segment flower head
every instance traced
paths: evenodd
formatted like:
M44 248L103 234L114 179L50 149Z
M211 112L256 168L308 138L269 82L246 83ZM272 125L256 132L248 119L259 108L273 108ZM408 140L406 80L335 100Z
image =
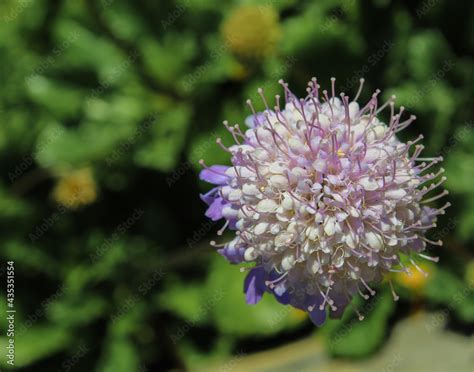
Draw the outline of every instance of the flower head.
M94 202L97 197L97 187L90 168L84 168L62 175L58 181L53 191L53 196L56 202L70 209L75 209Z
M275 9L269 6L242 5L234 10L224 22L222 26L222 34L231 51L241 57L249 59L260 59L272 54L275 50L281 35L280 25L278 21L278 14Z
M271 110L261 88L259 92L266 107L265 112L256 113L251 102L247 101L253 113L245 123L251 128L243 132L238 125L224 124L235 140L235 144L227 148L219 138L216 142L231 155L232 166L213 165L209 167L202 161L201 179L217 185L201 198L210 206L205 215L214 220L224 219L225 223L219 235L227 228L236 231L234 239L219 246L219 253L233 263L254 263L244 282L247 303L256 304L265 293L271 293L282 303L307 311L315 324L320 325L325 321L327 309L332 317L339 317L355 295L367 298L376 292L370 287L392 272L407 271L400 259L403 254L416 268L415 258L438 260L422 253L428 244L441 245L441 241L432 241L425 237L426 231L435 226L436 215L443 214L449 203L438 210L425 205L444 196L447 190L429 198L424 197L446 180L441 176L444 170L432 174L428 169L443 159L419 157L423 147L419 142L423 136L403 144L396 135L415 119L414 115L402 120L404 108L395 113L394 95L380 107L378 101L379 89L374 93L368 103L362 107L356 102L363 87L363 79L354 101L342 93L336 97L334 77L330 94L322 90L314 77L309 83L305 99L297 99L284 82L280 80L285 92L285 106L280 106L280 97L276 95L276 106ZM388 124L380 120L380 113L387 107L391 112ZM391 285L394 298L398 298Z

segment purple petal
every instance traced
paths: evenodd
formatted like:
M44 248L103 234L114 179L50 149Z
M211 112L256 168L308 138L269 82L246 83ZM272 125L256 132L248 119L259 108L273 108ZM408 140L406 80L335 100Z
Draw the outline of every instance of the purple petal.
M314 324L319 327L320 326L325 322L326 318L326 311L325 309L321 310L319 310L319 306L317 306L310 312L308 312L311 320L313 323Z
M208 206L212 204L216 198L216 195L219 188L217 187L215 187L205 194L200 194L200 196L201 200L205 202Z
M310 318L313 323L314 324L319 327L320 326L325 322L326 318L326 309L320 310L320 305L322 304L323 300L322 296L320 295L317 295L313 296L308 296L307 301L306 299L307 307L312 306L313 306L313 310L312 311L308 311Z
M238 264L244 262L244 258L245 248L243 247L236 247L233 245L229 244L227 245L223 248L217 250L218 253L228 261L233 264Z
M266 273L262 267L257 267L259 268L254 268L250 271L245 279L244 284L244 292L246 295L246 303L251 305L256 304L261 300L266 289L265 282Z
M284 305L288 305L290 302L290 297L289 293L286 288L282 285L280 285L275 287L273 292L277 301Z
M230 167L222 165L214 165L209 167L202 170L199 176L201 180L214 184L218 185L222 185L226 184L230 177L224 173Z
M218 198L217 196L206 211L204 215L214 221L216 221L222 218L223 218L222 211L224 207L228 204L223 198L219 196Z
M330 313L330 318L335 319L340 319L342 316L348 304L348 302L347 298L341 295L339 296L333 294L331 298L334 302L334 305L338 308L335 310L331 310Z
M250 128L255 128L263 124L265 119L265 117L263 113L257 113L256 115L252 115L248 116L245 120L245 124Z
M278 282L271 291L272 291L277 301L284 305L286 305L290 303L290 296L286 286L284 282ZM268 276L268 280L272 281L276 281L282 275L273 270Z

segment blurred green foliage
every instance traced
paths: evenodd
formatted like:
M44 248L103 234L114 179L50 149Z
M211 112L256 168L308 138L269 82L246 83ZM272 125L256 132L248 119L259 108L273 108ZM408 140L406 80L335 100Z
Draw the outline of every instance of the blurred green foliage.
M16 370L150 371L191 368L228 358L234 353L258 351L313 332L323 337L332 356L360 358L379 349L398 315L420 301L430 308L442 307L447 317L467 327L474 323L474 277L467 275L467 262L473 262L474 220L474 138L472 116L474 81L474 10L472 1L330 0L309 1L205 0L161 1L89 0L4 0L0 5L1 100L0 105L0 155L1 262L15 260L16 292ZM207 244L217 227L203 219L204 206L197 195L208 187L197 180L198 160L204 158L209 163L226 163L227 155L213 142L220 136L226 144L231 140L221 124L224 119L241 124L249 113L244 102L250 96L259 110L263 107L255 91L262 85L268 98L280 92L277 80L283 77L299 95L313 74L327 86L330 76L336 76L339 89L353 96L363 75L368 82L362 96L365 100L375 88L382 88L385 99L392 94L419 119L402 134L405 139L424 134L427 155L443 154L452 206L440 221L434 239L444 239L446 246L432 251L442 259L421 293L396 285L402 300L395 304L385 286L372 302L355 301L367 319L360 323L350 309L341 320L329 322L319 333L307 320L304 313L279 305L270 296L254 307L245 305L242 290L244 274L214 253ZM235 50L227 39L246 32L248 26L244 20L234 35L222 34L222 26L242 4L275 8L281 35L275 48L263 55ZM53 197L53 189L63 180L63 195L81 196L87 184L97 186L97 195L65 204ZM70 175L81 169L91 169L93 180L75 182ZM6 320L2 317L0 342L5 343ZM256 46L266 35L254 35ZM0 309L4 314L6 299L1 297ZM0 368L9 367L1 356Z

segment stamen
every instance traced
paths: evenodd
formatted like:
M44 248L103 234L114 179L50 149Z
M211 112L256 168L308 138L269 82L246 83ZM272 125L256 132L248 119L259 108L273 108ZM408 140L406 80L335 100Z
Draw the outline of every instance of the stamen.
M370 288L363 278L361 276L360 280L365 287L369 292L372 295L370 296L374 296L376 293L376 291Z
M426 271L422 270L411 257L409 259L413 266L421 273L426 277L430 276L429 275Z
M358 292L360 295L364 300L368 300L370 297L369 295L365 294L360 290L359 286L357 286Z
M435 241L430 240L423 236L420 236L421 239L430 244L438 246L442 246L443 244L443 242L441 240Z
M416 120L417 117L415 115L411 115L410 118L399 124L395 132L397 133L403 130L409 126L412 122Z
M436 200L444 196L449 194L449 192L448 190L444 190L444 191L436 196L433 197L425 200L422 200L420 203L426 204Z
M232 151L228 150L230 149L228 148L224 145L223 144L221 139L220 137L216 139L216 143L225 151L232 154Z
M246 102L248 106L249 106L251 110L253 115L257 115L256 111L253 106L252 101L249 99L247 99Z
M223 227L218 231L217 230L217 235L220 236L221 236L229 224L229 220L226 220L226 221Z
M258 88L257 91L260 96L261 97L263 102L265 106L268 111L270 110L268 104L264 95L263 90L262 88Z
M220 244L216 243L213 239L211 242L210 240L210 245L214 247L219 248L225 247L228 243L229 242L225 243L218 243Z
M281 275L281 276L274 280L270 281L265 281L265 285L272 289L276 286L274 285L279 282L283 279L288 275L288 271L287 271Z
M388 279L388 280L390 287L392 295L394 301L398 301L399 300L399 296L396 293L394 289L393 284L391 278Z
M376 111L376 114L378 114L382 111L389 105L395 101L396 97L397 96L393 95Z
M237 137L235 133L235 129L232 127L230 127L227 120L223 121L223 123L226 128L231 134L235 142L239 145L241 144Z
M356 95L354 99L354 101L357 101L363 89L364 84L365 80L366 79L362 78L358 81L360 82L359 88Z
M418 257L419 256L427 260L434 262L439 262L439 257L433 257L425 255L421 253L418 253Z

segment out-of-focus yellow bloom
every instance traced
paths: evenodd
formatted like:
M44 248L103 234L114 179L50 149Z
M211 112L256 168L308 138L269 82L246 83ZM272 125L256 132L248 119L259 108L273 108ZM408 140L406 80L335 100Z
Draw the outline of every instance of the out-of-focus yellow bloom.
M281 31L278 14L274 8L270 6L242 5L232 11L224 22L221 31L226 43L232 52L243 58L256 59L262 59L274 53L281 35Z
M306 312L296 308L292 307L289 315L290 319L300 322L306 320L307 318L307 314Z
M53 191L53 197L56 202L68 208L73 209L93 203L97 197L97 187L90 167L81 169L66 173L60 177Z
M470 288L474 288L474 260L470 260L466 267L465 276L465 280L468 285Z
M399 273L395 273L394 278L395 282L404 287L418 294L422 293L425 286L434 270L432 265L426 264L418 264L418 267L426 273L426 275L422 272L413 265L409 265L408 268L411 272L411 276L403 272Z

